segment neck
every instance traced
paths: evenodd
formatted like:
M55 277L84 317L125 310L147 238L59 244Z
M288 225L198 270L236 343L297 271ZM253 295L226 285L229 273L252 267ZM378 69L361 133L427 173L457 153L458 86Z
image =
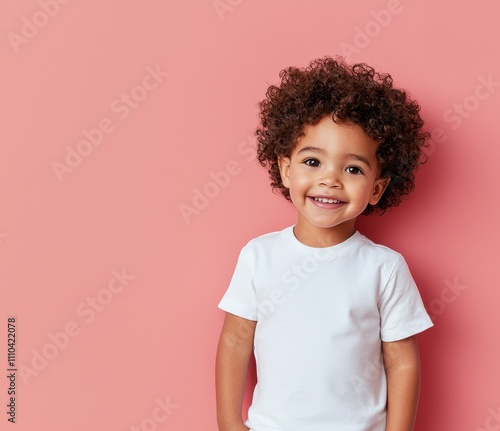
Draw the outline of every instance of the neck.
M308 246L320 248L333 246L343 242L352 236L357 231L353 223L343 224L332 227L325 228L309 225L304 225L299 219L293 230L294 234L298 241Z

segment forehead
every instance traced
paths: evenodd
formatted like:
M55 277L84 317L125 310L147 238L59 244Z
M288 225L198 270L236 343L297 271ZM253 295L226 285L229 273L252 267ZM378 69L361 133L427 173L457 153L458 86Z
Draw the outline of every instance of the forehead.
M329 117L325 117L314 125L307 125L304 127L303 134L298 140L293 152L295 154L307 147L314 147L322 149L326 152L331 154L346 153L358 153L375 158L376 151L378 146L377 142L367 135L359 125L350 123L336 123Z

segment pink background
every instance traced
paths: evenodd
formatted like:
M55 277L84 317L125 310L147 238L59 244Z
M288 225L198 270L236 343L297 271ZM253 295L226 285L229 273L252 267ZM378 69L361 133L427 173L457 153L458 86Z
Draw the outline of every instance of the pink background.
M419 172L416 191L410 200L382 217L360 219L359 229L371 238L404 253L436 326L420 337L424 379L416 431L473 431L498 426L500 405L498 251L493 242L498 239L500 42L498 2L351 1L220 0L218 12L212 0L125 2L28 0L2 3L1 23L0 172L1 195L0 238L0 375L7 375L7 316L17 317L17 430L215 430L214 353L224 313L216 307L229 282L240 248L251 238L295 223L294 208L270 191L266 172L255 162L251 151L257 118L256 104L284 66L305 66L312 58L349 52L351 61L363 61L390 73L422 103L422 115L434 137L428 163ZM0 429L7 429L8 378L0 379ZM83 130L92 132L97 146L85 144ZM57 177L54 167L66 166L66 158L74 164ZM75 149L88 154L78 158ZM194 213L181 215L190 206Z

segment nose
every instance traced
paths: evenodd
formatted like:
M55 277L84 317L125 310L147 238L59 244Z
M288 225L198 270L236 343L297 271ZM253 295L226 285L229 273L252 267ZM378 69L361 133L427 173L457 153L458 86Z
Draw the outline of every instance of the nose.
M319 178L319 182L320 186L331 188L336 188L340 189L343 187L339 172L334 169L326 169L321 172Z

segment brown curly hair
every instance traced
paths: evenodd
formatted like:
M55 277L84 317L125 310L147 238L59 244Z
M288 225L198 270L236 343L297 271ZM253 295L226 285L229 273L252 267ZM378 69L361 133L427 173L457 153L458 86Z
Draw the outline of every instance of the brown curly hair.
M422 149L431 135L422 129L424 123L419 114L420 106L416 101L410 99L405 91L393 87L393 79L389 74L379 73L363 62L349 66L340 58L335 60L329 56L311 61L307 68L288 67L280 72L281 84L277 86L271 85L266 92L266 98L258 104L260 124L256 131L257 141L257 157L261 165L268 168L272 188L280 191L286 199L290 201L290 192L282 183L278 163L279 157L289 157L307 125L316 125L324 116L331 116L335 121L358 124L368 136L378 143L376 154L381 168L381 177L390 178L389 184L376 206L368 205L363 214L384 213L387 208L399 205L404 197L413 191L416 168L426 160Z

